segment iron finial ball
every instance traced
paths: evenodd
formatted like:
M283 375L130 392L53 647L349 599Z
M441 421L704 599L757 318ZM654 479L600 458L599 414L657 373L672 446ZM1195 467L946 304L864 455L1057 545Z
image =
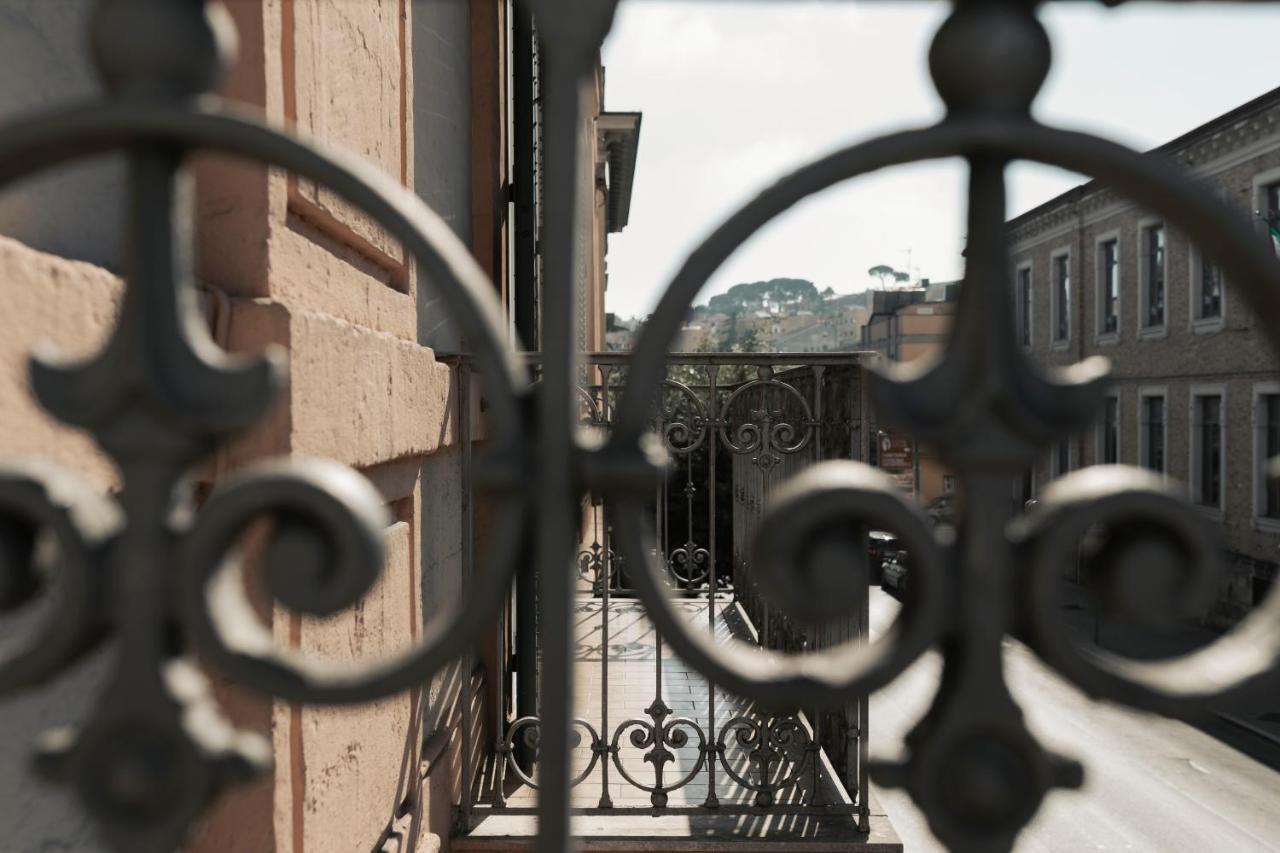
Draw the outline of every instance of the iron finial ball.
M1048 74L1051 57L1051 48L1048 35L1034 13L1035 4L1024 0L959 0L956 12L945 21L936 34L929 52L929 68L937 90L951 112L1027 113Z
M100 0L91 15L90 42L96 65L109 90L124 94L147 95L188 96L213 91L233 64L236 48L236 31L230 15L223 4L204 0Z

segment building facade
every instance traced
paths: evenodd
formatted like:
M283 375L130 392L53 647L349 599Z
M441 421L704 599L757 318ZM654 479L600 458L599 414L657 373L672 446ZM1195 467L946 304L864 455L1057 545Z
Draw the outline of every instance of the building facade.
M872 292L868 318L862 329L862 348L887 361L907 362L939 354L946 341L955 318L960 288L957 282L929 285L926 280L920 288ZM876 429L875 460L882 467L894 471L900 484L913 492L921 503L929 504L954 491L956 480L954 473L943 465L931 448L919 445L908 437L885 429Z
M194 162L198 289L210 338L224 350L253 353L276 344L288 353L290 383L272 416L205 464L194 476L197 500L248 463L267 457L299 455L335 459L363 473L383 495L392 520L385 532L387 563L376 585L355 608L325 619L307 618L260 598L260 615L280 646L341 660L372 660L410 648L435 614L453 607L465 582L466 553L474 546L465 497L460 399L470 376L445 354L466 351L432 286L380 224L325 188L255 164L202 155ZM538 134L536 123L515 123L513 101L537 75L533 51L517 49L512 4L495 0L427 4L398 0L231 0L240 50L221 94L325 145L361 156L424 198L471 251L513 313L522 296L535 305L540 281L515 275L513 230L536 231L537 210L522 212L512 204L514 139ZM478 666L456 664L419 689L353 708L293 705L252 694L210 671L214 691L234 723L268 738L275 769L228 791L196 829L185 850L293 853L446 849L464 787L462 755L492 741L479 710L471 744L461 743L462 707L484 708L501 650L477 649ZM121 157L47 175L0 197L0 458L43 457L71 469L107 492L119 489L118 474L84 434L57 424L32 399L27 374L31 349L47 340L74 357L95 353L112 330L120 292L122 213L127 193ZM107 652L51 687L0 700L7 735L0 749L0 798L6 849L105 849L75 801L31 780L30 748L49 727L75 723L90 712L111 661ZM84 46L92 2L30 0L7 9L0 44L9 59L0 89L0 119L94 95L100 87ZM604 186L584 180L583 240L587 343L604 342L603 292L607 234L625 226L640 116L603 119L603 73L597 75L596 113L584 117L583 135L597 150ZM26 621L5 616L0 643L19 643Z
M863 349L875 352L885 358L895 361L909 361L936 353L947 338L954 319L959 291L958 282L947 285L932 285L915 289L873 293L870 313L863 329Z
M1064 366L1096 354L1111 359L1114 386L1097 427L1054 448L1024 479L1018 498L1030 499L1051 479L1087 464L1116 463L1148 467L1184 484L1190 498L1222 532L1231 568L1207 621L1219 628L1232 624L1262 598L1275 577L1280 539L1280 492L1265 479L1265 460L1280 451L1280 372L1257 319L1233 295L1217 266L1172 225L1144 212L1094 182L1073 189L1009 222L1014 261L1013 292L1021 344L1041 366ZM1261 231L1280 217L1280 88L1250 102L1160 147L1149 156L1172 158L1226 201L1255 215Z

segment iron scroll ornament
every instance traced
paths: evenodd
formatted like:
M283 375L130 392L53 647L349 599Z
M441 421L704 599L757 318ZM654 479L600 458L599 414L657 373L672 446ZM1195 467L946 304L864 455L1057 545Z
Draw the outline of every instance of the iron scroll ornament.
M1280 590L1275 590L1233 633L1186 657L1145 663L1073 648L1047 590L1065 538L1095 523L1135 524L1174 541L1188 566L1175 568L1189 598L1221 564L1202 519L1167 485L1136 469L1117 466L1065 476L1027 517L1013 519L1007 496L1010 482L1050 444L1093 423L1100 411L1110 365L1097 357L1054 372L1041 372L1016 347L1005 223L1004 168L1015 158L1047 163L1091 176L1184 230L1242 291L1280 354L1280 266L1246 218L1157 159L1087 135L1043 126L1030 117L1030 106L1049 68L1049 40L1030 3L1007 0L962 0L937 34L930 53L931 74L948 110L941 123L852 146L799 169L762 192L712 233L685 262L641 334L618 415L611 453L636 460L660 457L642 429L664 374L664 359L689 305L713 272L759 228L800 201L839 182L895 165L950 156L964 157L970 166L968 247L960 307L946 350L936 363L881 369L872 390L883 417L933 445L960 476L966 496L955 541L937 539L882 475L857 462L822 462L793 479L765 514L758 540L760 581L786 602L826 602L811 617L835 616L842 598L832 595L831 566L807 566L812 541L847 539L850 527L894 522L918 562L910 596L892 632L875 644L791 657L717 646L689 630L668 598L641 511L643 490L601 487L619 504L615 535L651 618L679 656L730 691L762 703L822 704L849 700L888 683L932 643L942 647L945 674L933 705L909 736L906 761L877 768L881 783L906 786L936 835L954 851L1008 850L1051 788L1081 785L1084 773L1076 762L1048 753L1030 734L1003 678L1001 642L1018 628L1045 661L1093 696L1170 714L1182 713L1274 674L1280 661Z
M123 488L116 499L96 495L72 474L44 464L16 462L0 467L0 611L16 608L52 591L57 604L26 645L0 659L0 692L43 684L110 636L118 642L114 669L86 725L79 731L50 733L39 766L72 786L114 849L160 853L178 848L192 822L227 783L260 771L271 757L268 744L226 722L193 660L194 653L249 687L279 698L316 703L362 702L425 683L436 669L469 648L498 608L508 584L527 515L517 497L494 495L502 521L488 562L451 618L428 625L420 644L395 659L344 667L276 648L244 597L235 546L248 523L267 516L276 522L263 559L268 589L285 609L328 615L351 605L370 588L382 567L383 499L364 478L333 462L293 459L258 463L221 485L198 510L185 472L221 442L245 430L266 413L286 381L283 353L271 350L256 358L226 355L212 342L197 306L192 273L191 181L184 160L192 149L213 150L282 168L326 186L379 221L439 286L450 312L482 361L497 434L492 480L517 481L524 454L519 422L527 386L524 371L505 348L499 308L486 278L447 225L410 192L372 167L271 127L206 95L227 67L234 34L221 6L165 0L101 0L91 26L95 55L112 97L7 126L0 135L0 187L42 169L116 149L128 151L130 190L125 285L116 326L105 348L86 362L71 365L46 348L33 354L30 383L37 398L59 420L86 429L117 465ZM56 549L55 584L36 567L43 539Z

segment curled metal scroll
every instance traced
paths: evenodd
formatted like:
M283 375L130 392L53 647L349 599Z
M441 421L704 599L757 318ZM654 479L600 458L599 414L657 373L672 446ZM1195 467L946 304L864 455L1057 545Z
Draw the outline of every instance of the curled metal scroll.
M691 454L703 445L708 433L708 419L706 406L696 392L686 384L675 380L665 379L662 384L665 391L673 392L676 402L672 402L665 392L661 397L655 422L656 429L667 451L680 455ZM688 413L682 412L685 404L692 410Z
M710 555L708 549L698 546L694 541L688 541L679 547L671 551L667 558L666 564L668 569L676 579L687 586L699 583L706 579L709 573L709 559Z
M244 113L212 100L189 103L135 101L107 104L47 116L9 127L0 139L0 185L36 170L119 147L158 145L209 149L266 162L320 183L378 219L432 277L484 365L495 435L490 471L495 483L514 482L523 459L518 402L525 383L521 366L503 346L496 305L483 276L450 229L414 195L364 162L289 137ZM286 654L227 642L227 636L244 622L229 610L228 624L219 628L208 612L203 588L188 585L184 610L209 660L255 688L289 699L312 701L363 701L416 684L465 649L501 601L516 555L525 512L517 499L499 496L495 507L502 520L488 566L472 589L471 599L448 620L426 626L423 641L411 656L366 670L359 679L345 673L323 678L321 667L291 673ZM151 364L164 373L155 379L158 388L187 388L169 404L182 429L227 431L251 422L266 405L255 396L241 406L198 405L189 397L202 394L213 400L226 400L229 393L215 386L183 385L185 356L243 365L246 359L218 353L195 317L179 313L192 307L166 296L164 287L151 287L158 301L172 300L169 309L146 328L183 328L184 338L159 339ZM88 367L67 367L43 350L36 353L32 388L53 412L79 425L92 426L112 411L108 395L119 383L102 375L126 339L119 329L103 354ZM141 289L129 284L124 299L147 311ZM238 421L227 421L227 412L242 411ZM253 378L256 388L268 380ZM122 324L133 315L126 309Z
M381 496L362 478L339 465L293 459L254 466L218 489L198 511L183 473L220 442L248 428L266 413L286 379L283 352L274 349L255 357L224 354L211 340L195 300L192 265L191 180L184 161L193 149L212 150L281 168L324 185L383 224L441 289L445 303L483 364L495 436L494 479L518 483L525 460L519 423L526 386L524 371L502 344L505 334L491 286L451 229L413 194L369 165L290 136L206 95L229 65L230 18L218 4L100 0L90 25L97 60L111 97L13 124L0 133L0 187L49 167L122 148L128 152L130 193L124 292L116 325L104 349L83 363L70 363L46 347L33 353L31 386L38 399L57 419L87 429L120 470L123 488L117 498L94 497L69 474L33 465L0 469L0 606L13 607L41 593L43 580L31 567L33 541L47 536L58 551L57 617L37 627L34 642L0 662L0 691L51 679L105 636L118 641L118 665L83 730L48 737L40 767L74 787L111 847L157 853L177 849L192 822L223 787L269 764L269 744L226 723L204 679L187 656L194 654L252 688L288 699L317 702L365 701L421 683L475 640L504 596L527 518L519 498L499 496L493 558L472 584L469 599L450 619L429 625L421 644L400 657L357 668L308 660L275 645L244 599L234 546L249 523L267 517L275 523L264 553L268 586L282 605L305 613L330 614L358 600L380 572L386 514ZM162 50L153 32L163 25Z
M1099 589L1120 616L1143 622L1198 615L1212 601L1223 566L1221 545L1208 520L1182 498L1175 486L1151 471L1123 466L1095 466L1070 473L1047 487L1034 511L1019 521L1014 531L1025 566L1021 598L1030 644L1039 655L1088 694L1140 708L1172 714L1183 713L1249 677L1249 668L1266 646L1256 647L1248 634L1239 633L1173 660L1133 660L1093 646L1080 646L1064 623L1055 580L1063 574L1064 562L1087 532L1100 526L1116 532L1102 554L1089 562L1102 576L1090 578L1090 586ZM1224 655L1223 650L1235 646L1235 654Z
M806 449L815 434L815 424L809 403L793 385L774 379L772 367L759 367L759 378L742 384L727 396L721 409L722 415L719 431L720 439L731 452L741 455L751 454L756 465L767 470L780 463L783 455L794 455ZM779 389L784 397L789 396L798 406L803 415L799 420L788 420L783 407L770 405L769 395L770 389ZM731 414L739 401L746 402L752 392L759 392L759 408L750 408L750 419L734 424Z
M764 809L773 805L777 792L797 784L813 757L812 740L803 726L794 715L763 719L753 716L737 716L730 719L722 726L717 737L716 749L725 772L743 788L756 792L755 803ZM747 773L739 773L730 760L726 740L731 739L747 751L748 763L758 768L759 781L751 780L749 767ZM774 770L790 762L791 769L775 780ZM798 760L793 758L788 762L788 753L798 748L804 751Z
M516 743L519 739L537 763L540 746L540 730L541 722L538 717L529 716L514 720L508 728L502 751L506 755L507 767L524 784L535 790L539 787L535 779L520 766L516 756ZM570 787L576 787L590 776L605 749L603 740L593 726L585 719L575 718L572 722L570 744L571 750L582 746L582 736L579 730L585 731L589 739L590 759L585 767L570 779Z
M588 424L594 426L604 426L606 422L602 417L601 404L588 389L579 385L574 388L583 408L584 421Z
M593 542L590 546L579 551L577 556L576 563L579 578L590 582L594 592L598 594L602 589L606 576L616 585L623 569L623 562L612 548L605 549L599 542Z
M670 711L659 699L649 710L654 720L631 719L624 721L615 730L609 747L615 769L631 785L650 794L651 803L658 808L666 807L670 792L690 784L701 773L707 754L707 739L701 727L693 720L683 717L667 719ZM654 785L645 784L631 775L622 761L620 742L625 735L633 748L645 750L644 761L654 766ZM664 766L675 761L675 756L670 750L684 748L690 743L689 732L697 737L698 758L690 769L673 783L667 783Z
M44 462L32 460L11 462L0 467L0 612L16 610L54 590L46 615L17 649L8 648L0 659L0 694L45 682L95 644L103 627L98 608L105 582L105 550L123 521L116 505L87 487L77 475ZM58 579L39 575L35 561L36 535L42 530L56 542Z

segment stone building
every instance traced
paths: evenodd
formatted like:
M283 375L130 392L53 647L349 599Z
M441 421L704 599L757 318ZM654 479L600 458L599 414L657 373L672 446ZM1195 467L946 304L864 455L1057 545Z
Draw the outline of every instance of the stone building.
M1096 354L1110 358L1115 383L1098 426L1056 447L1025 476L1018 498L1029 499L1050 479L1084 465L1115 462L1153 468L1184 484L1189 498L1221 529L1229 554L1230 572L1208 621L1221 628L1234 622L1263 596L1275 577L1280 534L1280 492L1264 479L1264 460L1280 451L1280 372L1256 318L1233 294L1211 257L1206 257L1178 230L1093 182L1076 187L1009 222L1014 258L1014 296L1021 344L1041 365L1065 365ZM1278 88L1156 149L1150 156L1171 159L1213 189L1225 200L1257 215L1260 230L1280 216L1280 92Z
M909 361L935 353L946 340L958 305L959 283L932 285L915 289L877 292L873 293L870 313L863 329L862 348L894 361Z
M872 292L868 320L862 328L862 348L883 359L905 362L938 354L947 339L957 309L960 288L957 282L927 285L918 288ZM918 455L918 466L914 457L906 460L908 467L897 472L899 481L915 492L922 503L927 504L953 492L956 482L954 473L943 465L931 448L920 446L907 437L877 430L881 446L901 445L909 457ZM892 456L876 454L878 459L897 458Z
M302 455L332 458L361 471L382 493L393 521L386 531L387 563L377 585L354 610L317 620L265 604L265 617L278 643L341 659L374 659L409 647L435 613L451 606L461 590L470 527L463 495L459 394L468 377L443 355L463 349L433 289L382 227L326 189L271 169L202 154L195 167L199 291L213 340L227 350L253 352L275 343L289 351L290 384L273 416L197 471L197 494L205 494L244 463L267 456ZM519 307L538 304L536 241L521 243L515 232L536 233L537 202L522 209L511 203L514 168L522 157L532 167L521 188L536 196L535 52L528 22L508 21L509 4L490 0L423 3L399 0L230 0L240 49L223 94L330 146L362 156L422 196L450 224L497 286L517 330ZM276 769L225 795L184 848L190 851L333 851L447 848L462 783L460 737L461 707L484 707L493 650L473 669L457 665L421 689L352 708L296 706L250 694L210 672L220 699L237 724L268 736ZM0 198L0 459L35 455L68 467L106 491L119 488L118 474L85 435L50 420L28 391L27 358L38 341L50 341L71 355L86 356L98 350L111 328L119 295L124 191L123 158L109 158L39 178ZM109 651L46 688L1 699L0 798L5 849L101 849L88 819L61 789L36 783L29 771L31 745L50 726L77 723L96 703ZM5 10L0 42L7 72L0 82L0 121L99 93L85 38L91 0L16 0ZM603 348L606 235L626 225L640 114L603 114L603 70L597 70L593 113L582 124L598 171L583 182L585 264L577 283L585 291L584 345ZM0 644L17 640L27 622L5 616ZM522 336L537 346L536 312L526 312Z

